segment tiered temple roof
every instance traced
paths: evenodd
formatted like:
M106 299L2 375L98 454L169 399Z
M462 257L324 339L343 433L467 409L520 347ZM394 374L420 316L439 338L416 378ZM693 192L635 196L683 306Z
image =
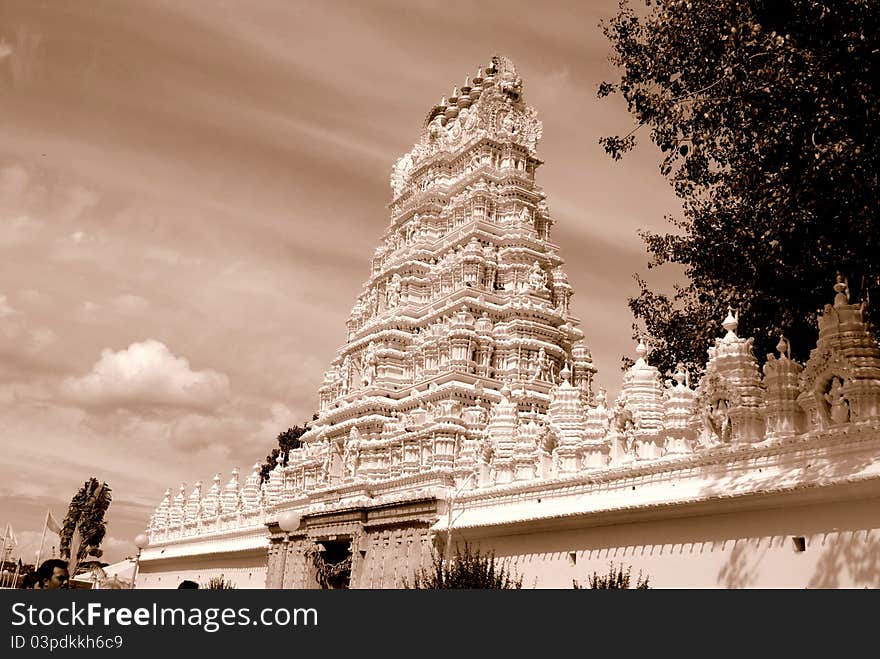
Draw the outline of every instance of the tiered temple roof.
M843 278L834 285L836 296L820 316L818 345L803 368L790 358L785 339L760 373L750 339L737 337L738 316L732 311L721 324L726 333L709 350L706 372L693 390L687 373L679 368L665 386L644 342L638 344L636 363L625 373L620 396L610 405L603 390L592 393L596 371L577 318L569 310L572 293L557 246L549 240L553 223L545 195L535 181L542 124L524 101L522 82L508 59L498 56L429 112L417 144L392 167L390 222L373 257L370 272L347 320L348 337L329 367L318 393L320 411L298 448L279 458L267 481L260 484L257 465L241 487L236 469L224 488L218 473L206 495L198 482L187 498L184 485L173 500L168 490L149 524L152 539L166 539L261 523L271 511L290 506L326 506L327 491L358 492L359 484L395 496L434 477L473 490L563 480L581 472L616 473L655 462L688 458L721 445L750 445L843 425L875 420L880 416L880 352L864 321L862 307L850 303Z

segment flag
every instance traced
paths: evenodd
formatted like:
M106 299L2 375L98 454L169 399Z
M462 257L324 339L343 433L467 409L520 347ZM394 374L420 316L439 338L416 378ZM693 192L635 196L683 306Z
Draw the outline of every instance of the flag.
M60 535L62 530L61 526L55 519L50 510L49 512L48 510L46 522L46 527L51 531L56 534Z
M12 528L10 523L7 523L6 528L4 534L5 543L8 545L17 545L17 539Z

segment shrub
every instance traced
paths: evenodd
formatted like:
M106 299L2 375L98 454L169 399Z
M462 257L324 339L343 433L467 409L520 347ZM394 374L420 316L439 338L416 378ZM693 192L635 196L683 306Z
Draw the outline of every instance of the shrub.
M433 556L431 570L423 568L414 575L412 586L404 579L403 587L409 589L522 589L522 577L515 574L506 563L497 561L493 551L485 555L465 544L463 553L457 546L455 557L446 562L438 553Z
M631 589L631 566L624 568L622 563L616 568L612 562L607 575L601 576L595 572L588 577L589 589ZM649 577L643 577L641 572L638 573L635 589L650 589L649 581ZM577 580L573 580L573 589L585 589Z
M222 576L218 577L213 577L208 581L207 589L212 590L227 590L236 589L236 587L231 581L227 580Z

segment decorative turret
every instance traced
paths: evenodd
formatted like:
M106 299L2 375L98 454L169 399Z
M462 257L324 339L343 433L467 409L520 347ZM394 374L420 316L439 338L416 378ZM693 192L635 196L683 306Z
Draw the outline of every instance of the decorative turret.
M698 429L697 419L695 418L696 394L688 385L687 376L680 362L673 377L674 383L668 387L665 393L663 422L665 438L665 454L679 454L688 453L694 450Z
M768 438L783 437L801 433L804 429L804 413L797 401L799 394L799 384L802 368L798 363L790 358L790 347L785 337L781 337L776 347L780 358L770 353L764 366L764 383L766 391L766 433Z
M224 515L238 511L240 507L239 480L239 472L236 466L232 471L230 479L224 488L221 501L221 511Z
M595 397L596 405L587 411L587 418L585 434L584 436L586 440L603 442L606 438L609 428L611 416L610 412L607 408L607 393L604 387L600 387Z
M169 523L169 512L171 504L171 489L166 489L162 500L156 510L152 518L150 526L150 531L164 530Z
M259 507L260 491L260 474L261 464L257 461L253 466L252 471L246 480L241 491L242 510L247 511L255 510Z
M555 450L558 461L558 468L560 473L571 473L579 470L579 449L586 430L586 415L579 391L570 382L571 373L566 364L560 372L562 382L551 391L551 400L548 410L548 420L557 437L558 445Z
M185 493L186 483L181 483L179 490L173 501L169 511L169 525L173 528L179 527L184 522L185 516Z
M647 348L641 339L636 348L637 359L625 375L619 400L623 402L624 409L631 415L634 424L635 448L637 458L650 459L662 456L663 442L664 392L658 369L646 362Z
M200 519L201 515L201 481L197 481L189 495L189 496L185 505L185 517L188 522L194 522Z
M593 361L591 352L582 339L578 339L572 346L572 374L574 386L579 389L584 404L592 404L592 384L597 371Z
M283 488L283 465L284 459L280 452L276 459L276 467L269 473L269 477L266 483L266 494L269 504L274 505L280 501Z
M556 310L565 317L569 314L570 301L572 296L573 290L566 274L562 268L556 268L553 272L553 281L554 303Z
M819 318L819 335L816 347L811 353L799 380L800 395L798 401L807 413L810 427L814 429L826 428L880 417L880 352L876 339L869 331L864 319L864 305L850 304L847 280L839 274L834 287L835 292L834 305L827 304Z
M203 500L203 518L210 520L216 517L220 512L220 504L221 488L220 483L221 477L218 472L213 478L212 485L208 493Z
M516 403L510 400L511 392L506 383L501 390L502 399L493 406L491 418L487 427L487 435L494 448L494 466L496 473L496 482L503 483L513 481L513 457L516 441L518 420Z
M764 410L764 394L756 360L753 353L753 338L745 339L737 337L738 315L730 310L722 325L726 331L725 337L715 339L715 346L708 349L709 359L705 374L697 391L697 411L703 423L703 439L706 444L725 443L761 442L764 438L765 425Z
M538 444L543 428L535 421L534 412L531 419L526 423L521 423L518 428L517 439L514 454L515 472L513 477L517 480L530 480L536 477L536 459L538 455Z

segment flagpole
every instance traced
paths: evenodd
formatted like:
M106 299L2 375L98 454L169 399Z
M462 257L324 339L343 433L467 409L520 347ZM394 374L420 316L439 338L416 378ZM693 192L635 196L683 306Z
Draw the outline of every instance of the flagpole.
M40 561L42 555L47 527L48 527L49 509L47 509L46 517L44 521L44 527L42 533L40 546L38 551L36 560L35 569L39 569Z
M10 585L13 589L17 588L18 584L18 579L21 567L21 561L20 556L16 565L16 569L13 578L12 582Z
M8 522L4 530L3 543L3 556L2 563L0 563L0 572L2 572L4 568L7 559L7 555L10 551L8 547L9 533L11 531L11 527Z

